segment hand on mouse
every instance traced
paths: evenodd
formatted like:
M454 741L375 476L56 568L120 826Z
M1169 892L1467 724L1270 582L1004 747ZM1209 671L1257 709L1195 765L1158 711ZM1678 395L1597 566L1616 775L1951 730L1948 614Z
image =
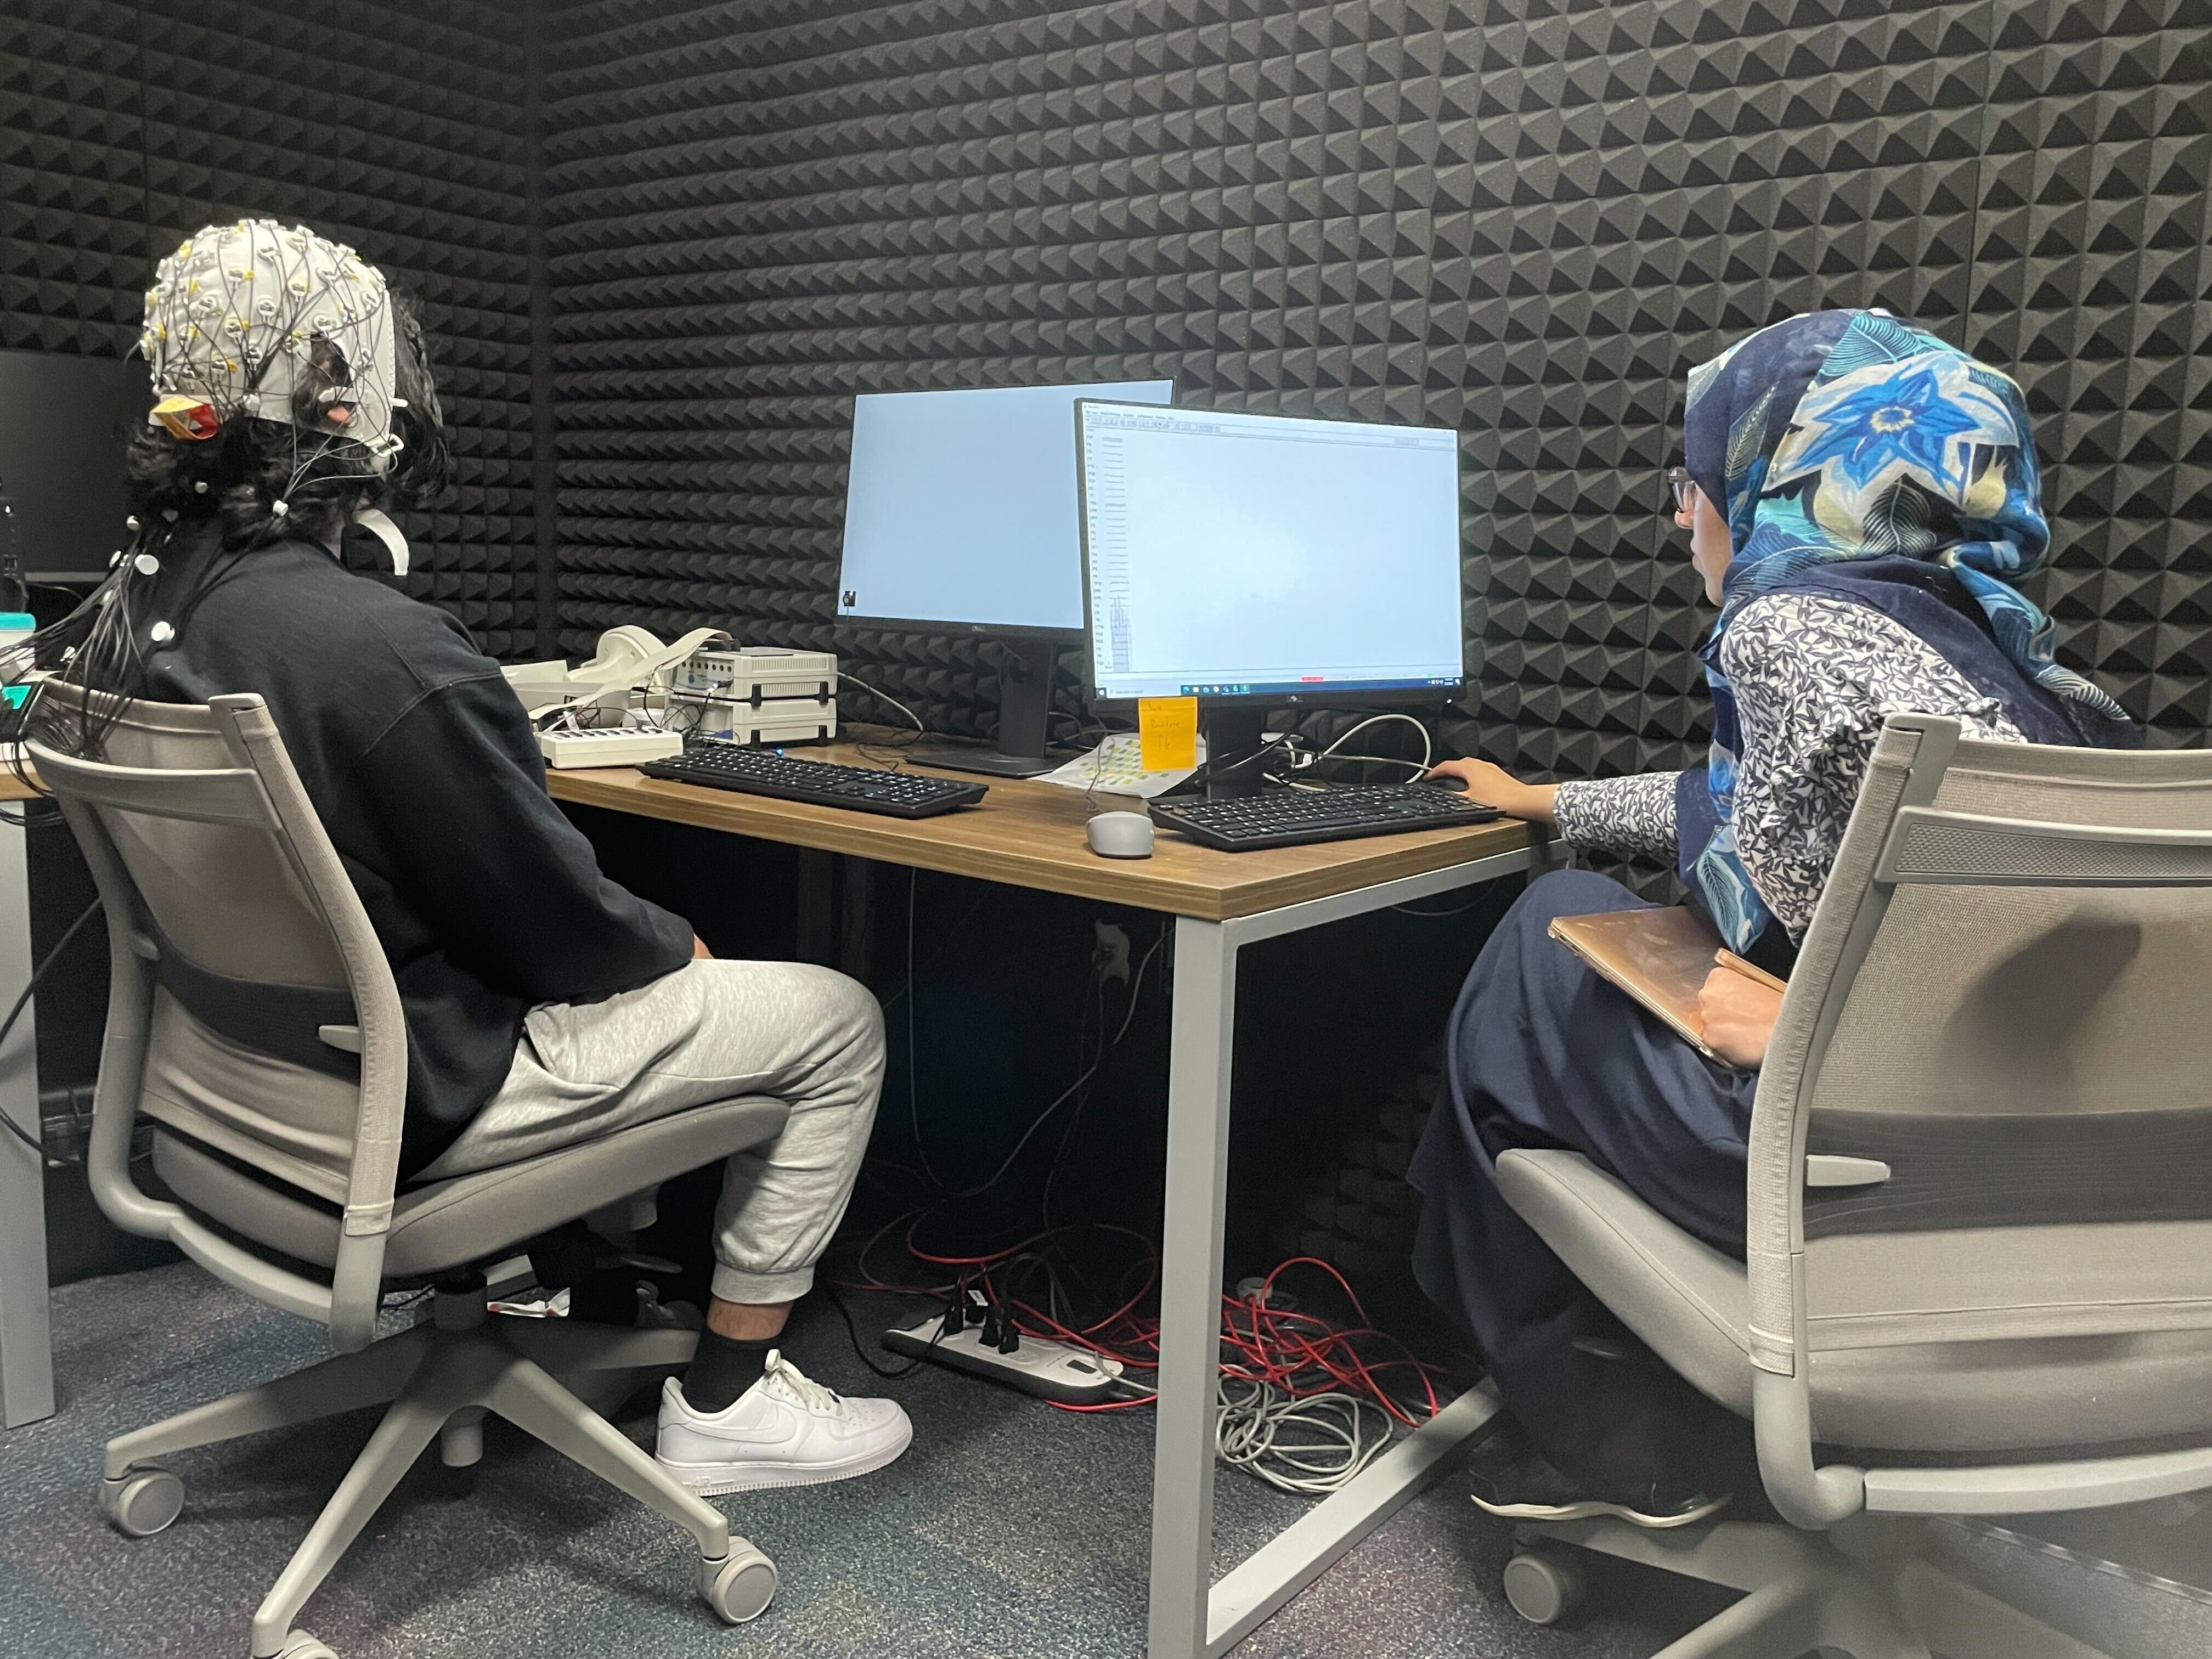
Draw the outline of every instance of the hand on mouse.
M1427 779L1454 778L1464 782L1467 799L1494 807L1510 817L1547 825L1553 823L1552 805L1556 786L1524 784L1495 764L1475 758L1443 762L1426 775Z

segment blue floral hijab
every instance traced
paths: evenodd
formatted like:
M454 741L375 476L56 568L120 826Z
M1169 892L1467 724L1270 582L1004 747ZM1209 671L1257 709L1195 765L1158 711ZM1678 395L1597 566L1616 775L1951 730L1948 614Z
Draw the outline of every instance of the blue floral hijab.
M1690 374L1685 417L1685 470L1728 521L1733 550L1718 620L1700 652L1715 701L1714 738L1705 780L1711 810L1708 823L1683 822L1682 872L1735 949L1748 950L1771 917L1738 857L1732 818L1740 740L1734 691L1721 665L1720 642L1734 617L1749 600L1807 579L1816 568L1903 559L1941 566L1980 607L1996 644L2025 678L2094 728L2127 719L2107 693L2054 660L2052 621L2009 581L2039 568L2050 547L2033 436L2023 398L2014 381L1916 326L1880 311L1832 311L1801 315L1749 336Z

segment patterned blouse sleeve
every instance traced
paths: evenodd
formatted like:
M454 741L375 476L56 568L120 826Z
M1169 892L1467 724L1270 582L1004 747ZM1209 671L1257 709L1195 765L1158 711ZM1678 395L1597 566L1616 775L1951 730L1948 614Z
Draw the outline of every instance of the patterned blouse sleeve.
M1665 772L1604 780L1563 782L1557 787L1553 805L1554 822L1562 838L1573 847L1599 848L1626 855L1641 855L1671 863L1676 855L1674 793L1677 773Z
M1739 856L1759 893L1794 939L1801 939L1819 902L1884 720L1890 713L1915 712L1958 716L1970 738L2024 741L1996 699L1985 696L1920 638L1872 607L1802 594L1779 594L1753 600L1739 612L1722 641L1722 662L1735 689L1741 744L1733 818Z

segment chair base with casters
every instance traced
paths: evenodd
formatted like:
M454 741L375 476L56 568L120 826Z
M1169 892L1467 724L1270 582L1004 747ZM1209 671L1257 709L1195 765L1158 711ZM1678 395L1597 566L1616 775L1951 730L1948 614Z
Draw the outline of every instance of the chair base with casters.
M118 1437L107 1445L99 1501L110 1522L126 1535L141 1538L164 1529L180 1512L184 1493L179 1479L151 1459L261 1431L313 1422L373 1405L388 1409L257 1613L252 1624L252 1659L328 1659L331 1650L292 1622L376 1510L434 1438L448 1467L469 1467L482 1456L482 1415L491 1411L690 1532L698 1544L697 1590L714 1613L730 1624L751 1620L767 1608L779 1582L769 1557L730 1531L725 1515L664 1472L651 1455L573 1395L557 1377L683 1364L698 1340L688 1330L641 1330L488 1316L481 1275L458 1275L438 1285L431 1318L401 1334Z
M1720 1521L1663 1534L1613 1519L1522 1524L1515 1530L1521 1549L1504 1569L1504 1592L1515 1611L1534 1624L1552 1625L1572 1616L1586 1592L1582 1567L1571 1546L1743 1592L1742 1599L1655 1656L1655 1659L1793 1659L1818 1652L1872 1659L2105 1659L2106 1656L1930 1564L1916 1535L1923 1523L1864 1515L1818 1534L1777 1524Z
M2071 1463L1860 1469L1860 1510L1820 1528L1720 1520L1664 1534L1611 1519L1520 1524L1515 1534L1524 1548L1504 1570L1508 1602L1532 1622L1548 1625L1569 1615L1583 1592L1579 1550L1625 1559L1745 1592L1743 1599L1655 1659L1794 1659L1820 1650L1866 1659L2104 1659L2089 1647L1932 1565L1922 1541L1928 1516L2099 1506L2212 1486L2212 1448L2106 1458L2093 1484ZM1757 1421L1760 1384L1753 1369L1747 1267L1673 1226L1620 1181L1577 1153L1548 1149L1512 1149L1498 1158L1500 1192L1565 1262L1677 1370L1715 1400ZM1814 1408L1869 1441L1912 1427L1929 1436L1964 1443L1977 1417L1994 1417L2018 1400L2003 1366L1955 1362L1942 1384L1918 1395L1912 1421L1899 1417L1886 1401L1916 1352L1904 1347L1822 1357L1812 1376ZM2168 1365L2203 1377L2212 1366L2212 1337L2184 1331L2138 1340L2123 1354L2081 1360L2066 1384L2038 1380L2064 1403L2087 1391L2163 1434L2186 1429L2194 1401L2179 1392L2176 1421L2157 1419L2160 1391L2173 1395ZM1940 1265L1923 1264L1931 1283Z
M670 1116L540 1158L401 1191L394 1205L384 1260L387 1284L434 1283L432 1316L405 1331L118 1437L107 1445L99 1499L108 1519L125 1535L142 1538L166 1528L182 1508L182 1484L155 1461L164 1455L381 1404L386 1414L259 1608L252 1626L252 1659L328 1659L331 1650L292 1623L372 1515L434 1438L448 1467L470 1467L481 1457L483 1415L494 1413L690 1531L698 1545L697 1589L715 1614L733 1624L760 1615L777 1590L777 1571L765 1554L731 1532L722 1511L684 1487L574 1391L600 1399L612 1374L678 1367L692 1357L696 1333L489 1316L480 1266L501 1257L538 1230L775 1134L787 1115L780 1102L747 1097ZM155 1127L153 1166L189 1213L320 1267L336 1261L337 1218L309 1200L260 1180L166 1125Z

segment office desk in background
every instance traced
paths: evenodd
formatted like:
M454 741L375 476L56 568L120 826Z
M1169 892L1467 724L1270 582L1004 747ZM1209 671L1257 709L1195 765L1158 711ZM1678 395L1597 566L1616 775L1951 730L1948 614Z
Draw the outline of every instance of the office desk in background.
M615 769L552 773L556 799L794 846L1111 902L1170 915L1175 926L1161 1328L1147 1645L1148 1659L1195 1659L1223 1653L1297 1594L1434 1477L1498 1408L1487 1389L1471 1390L1212 1586L1212 1580L1215 1416L1237 957L1243 945L1528 870L1535 854L1526 827L1516 822L1237 854L1203 849L1163 832L1149 860L1109 860L1089 852L1083 828L1091 810L1081 793L1035 781L994 781L981 805L934 818L906 820L704 788ZM847 744L804 752L854 765L875 763Z
M50 1416L54 1408L49 1319L43 1157L15 1136L0 1130L0 1426L11 1428ZM21 823L0 822L0 1017L15 1004L32 974L26 833ZM0 1051L0 1112L37 1142L42 1133L35 1051L35 1008L27 1006ZM21 803L33 793L10 772L0 768L0 803Z

